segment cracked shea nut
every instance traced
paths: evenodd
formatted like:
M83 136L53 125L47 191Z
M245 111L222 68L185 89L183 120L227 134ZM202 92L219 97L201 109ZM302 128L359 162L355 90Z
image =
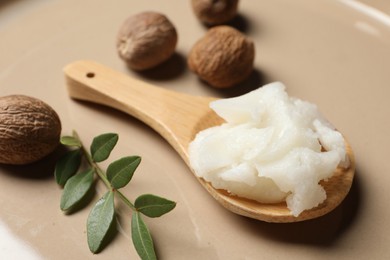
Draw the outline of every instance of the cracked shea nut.
M162 14L155 12L144 12L131 16L125 20L120 29L117 38L117 50L120 57L125 61L131 69L139 71L149 69L158 65L170 58L175 51L177 40L177 33L173 24L169 21L167 17Z
M219 88L225 88L233 86L247 78L253 70L253 67L255 51L253 42L239 31L229 26L217 26L212 28L197 42L195 44L191 50L188 57L188 67L202 79L212 86Z
M216 25L225 23L233 19L237 14L238 0L191 0L193 10L197 18L203 23L209 25Z
M61 132L61 123L57 114L49 105L38 99L22 95L12 95L8 96L0 97L0 163L5 164L11 164L18 165L31 163L39 160L52 152L58 146Z

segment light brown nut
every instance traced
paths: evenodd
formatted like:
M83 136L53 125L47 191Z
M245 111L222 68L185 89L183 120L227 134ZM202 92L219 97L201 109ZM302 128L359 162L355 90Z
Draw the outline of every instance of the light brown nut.
M200 21L208 25L216 25L225 23L233 19L237 14L238 4L239 0L191 0L192 7L195 14Z
M56 112L48 105L42 101L31 97L20 95L11 95L9 96L0 97L0 163L5 164L15 164L15 165L32 163L41 159L53 151L58 146L61 132L61 122Z
M247 78L253 70L255 51L253 42L239 31L229 26L217 26L210 29L193 47L190 52L187 60L189 68L193 71L202 79L214 87L221 88L231 87Z
M157 66L171 57L175 50L178 36L174 25L169 21L167 17L162 14L155 12L144 12L131 16L125 20L120 28L117 37L117 41L116 45L119 56L125 61L131 69L138 70L145 70Z

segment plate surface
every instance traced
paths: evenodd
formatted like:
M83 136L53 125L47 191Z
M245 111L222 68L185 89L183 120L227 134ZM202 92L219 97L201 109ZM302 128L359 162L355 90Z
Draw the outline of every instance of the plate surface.
M191 47L207 30L193 16L189 1L174 0L168 1L149 0L145 1L61 0L2 0L0 6L0 95L23 94L42 99L57 111L62 121L64 135L76 129L86 145L94 136L104 132L117 132L120 136L119 143L111 155L111 159L134 154L142 156L143 160L131 183L122 191L132 198L144 193L154 193L177 201L177 209L159 219L146 219L154 239L158 256L162 259L326 259L384 259L390 256L390 226L387 220L390 215L388 185L390 181L387 147L389 147L390 75L390 4L384 0L358 2L354 1L297 0L241 1L239 15L233 24L254 40L256 48L255 72L241 85L229 90L216 90L202 83L186 66L186 57ZM352 190L344 202L330 214L314 220L290 224L270 224L241 217L226 211L206 193L177 154L160 136L138 121L116 111L71 100L67 95L62 69L66 64L79 59L94 60L127 74L165 88L197 95L224 97L239 95L268 82L283 81L291 95L316 103L329 120L347 137L355 153L357 169ZM113 242L97 255L91 255L87 246L85 224L90 207L70 215L63 214L59 208L61 190L55 183L53 176L54 155L36 164L19 167L0 165L0 256L7 259L123 259L136 258L130 235L130 211L118 204L119 231ZM116 33L123 20L130 15L147 10L153 10L166 14L178 30L179 39L176 55L163 66L144 73L131 72L117 56L115 48ZM103 185L99 185L94 201L106 191Z

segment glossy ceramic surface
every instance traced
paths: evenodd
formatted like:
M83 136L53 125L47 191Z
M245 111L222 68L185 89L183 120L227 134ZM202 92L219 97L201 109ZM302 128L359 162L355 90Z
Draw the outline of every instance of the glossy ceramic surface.
M143 160L131 183L123 192L132 198L144 193L154 193L177 201L177 209L159 219L146 219L153 235L159 258L164 259L384 259L390 257L389 195L387 186L390 181L387 149L390 145L389 131L390 65L390 4L386 0L367 1L283 0L255 1L241 0L239 16L233 24L254 40L256 47L255 71L248 80L234 89L216 90L199 81L186 67L186 56L194 42L202 36L207 29L198 22L192 12L189 1L175 0L163 1L43 0L2 0L0 6L0 95L21 94L33 96L45 101L57 111L63 123L63 134L68 134L75 128L87 145L95 135L105 132L118 132L121 138L111 158L135 154L141 155ZM71 100L67 94L62 69L66 64L81 59L94 60L129 75L168 89L191 94L224 97L236 96L271 81L283 81L286 85L290 94L317 104L330 121L347 137L355 153L357 170L351 192L343 203L330 214L314 220L291 224L270 224L241 217L227 211L213 200L198 183L178 154L155 132L136 120L114 110ZM53 165L56 153L36 164L18 167L0 165L0 259L121 259L138 258L130 238L130 211L118 203L118 232L113 242L97 255L91 255L87 246L85 224L90 207L70 215L63 214L59 208L61 190L53 179ZM141 74L130 71L116 55L115 38L121 22L128 16L145 10L153 10L165 13L178 29L179 40L176 55L163 66ZM99 185L95 200L106 191L103 185Z

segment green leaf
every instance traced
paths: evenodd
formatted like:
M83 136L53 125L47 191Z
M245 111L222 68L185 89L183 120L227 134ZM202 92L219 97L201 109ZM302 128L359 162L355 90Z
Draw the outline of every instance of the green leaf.
M88 217L87 222L87 238L89 247L91 252L95 253L99 251L101 247L104 238L108 232L111 225L114 220L115 211L114 204L114 193L111 191L109 191L97 202L91 211Z
M148 229L146 225L142 219L140 213L136 211L135 210L132 214L131 230L132 238L133 243L136 250L141 259L146 260L144 259L150 260L157 259L154 249L152 238Z
M107 173L107 177L111 184L113 188L118 189L123 187L127 185L130 181L136 169L140 163L141 161L141 157L137 156L128 156L130 157L125 157L111 163L108 167L106 173Z
M90 150L91 150L92 159L96 162L100 162L106 160L115 146L118 140L118 134L112 133L108 133L97 136L93 139Z
M62 186L66 183L68 179L76 173L80 165L81 161L81 153L80 149L76 149L68 152L57 161L55 168L55 178L57 183Z
M91 187L93 183L94 170L90 169L82 173L77 174L71 177L65 184L63 193L61 199L60 206L61 210L65 211L70 209L83 199Z
M60 139L60 143L67 146L72 146L81 147L81 141L76 138L72 136L62 136Z
M134 205L137 210L147 216L150 217L154 218L155 217L159 217L169 212L173 209L175 208L176 204L175 202L169 200L155 195L149 194L146 194L139 196L135 201Z

